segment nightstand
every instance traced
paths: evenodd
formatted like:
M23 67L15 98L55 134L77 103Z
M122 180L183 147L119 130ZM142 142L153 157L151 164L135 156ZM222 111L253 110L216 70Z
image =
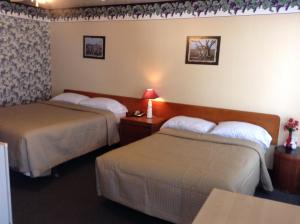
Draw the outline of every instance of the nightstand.
M281 190L290 193L299 194L300 192L300 149L298 146L296 150L290 151L286 151L285 147L283 146L279 146L275 148L274 161L274 178L276 186Z
M154 117L151 119L147 119L146 116L142 116L144 117L127 117L121 118L120 123L120 142L121 146L123 146L130 143L138 140L151 135L159 130L161 126L166 120L167 119L163 118Z

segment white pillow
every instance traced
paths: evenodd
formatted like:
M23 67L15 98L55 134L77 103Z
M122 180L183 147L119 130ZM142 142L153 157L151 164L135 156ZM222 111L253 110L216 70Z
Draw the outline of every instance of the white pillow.
M209 132L212 128L216 126L216 124L212 122L208 121L198 118L191 117L185 116L175 116L163 124L161 128L172 128L176 129L189 131L199 133L205 133Z
M98 109L108 110L114 113L115 114L123 114L127 112L128 112L127 108L123 105L117 101L113 99L100 97L95 97L97 98L92 98L85 100L81 101L79 104L85 106Z
M89 97L82 95L74 93L63 93L61 94L60 94L52 98L51 101L61 101L70 103L77 104L81 101L84 100L89 99Z
M230 138L235 138L247 140L255 142L261 145L265 149L269 148L272 140L272 138L268 132L263 128L259 126L245 122L231 121L229 121L225 122L221 122L209 133L212 134Z

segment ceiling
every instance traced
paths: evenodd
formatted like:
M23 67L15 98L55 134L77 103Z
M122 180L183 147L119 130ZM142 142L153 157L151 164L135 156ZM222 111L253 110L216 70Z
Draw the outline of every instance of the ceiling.
M66 8L83 7L94 6L109 5L130 4L146 3L163 2L170 1L170 0L48 0L49 2L50 3L40 4L40 7L48 9L57 9ZM34 4L29 0L10 0L13 2L19 2L23 4L32 5ZM176 0L172 0L171 1L175 1Z

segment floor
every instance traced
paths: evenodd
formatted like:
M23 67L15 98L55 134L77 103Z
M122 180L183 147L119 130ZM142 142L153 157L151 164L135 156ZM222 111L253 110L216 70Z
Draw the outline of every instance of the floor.
M109 149L103 149L96 152L64 164L60 166L56 169L60 176L58 177L49 177L33 179L24 176L15 172L11 172L12 201L14 224L69 224L67 223L76 224L124 224L165 224L169 223L146 215L100 197L96 197L96 188L94 162L96 157ZM298 205L300 205L300 196L286 194L276 190L271 193L267 193L260 189L258 189L255 195L259 197L282 201Z

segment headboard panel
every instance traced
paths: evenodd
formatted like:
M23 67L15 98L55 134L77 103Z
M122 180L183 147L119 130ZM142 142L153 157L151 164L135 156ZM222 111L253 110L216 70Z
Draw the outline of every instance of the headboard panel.
M266 129L272 137L272 144L277 144L279 131L280 121L279 116L270 114L259 113L242 111L207 107L200 106L166 102L161 102L153 101L153 114L160 117L169 118L179 115L183 115L197 117L212 121L216 123L223 121L242 121L247 122L258 125ZM119 96L97 93L67 89L63 92L70 92L77 93L91 97L108 97L116 100L123 104L127 107L129 111L133 111L138 109L146 111L147 105L147 101L136 98Z
M105 97L114 99L125 105L129 111L141 110L141 99L130 97L119 96L106 94L91 92L77 90L65 89L64 92L69 92L76 93L84 95L91 97Z
M272 144L277 144L279 131L280 121L280 117L276 115L260 113L250 112L235 110L216 108L199 106L182 104L165 102L153 102L153 115L169 118L179 115L184 115L188 116L197 117L218 123L222 121L241 121L250 123L258 125L266 129L272 137Z

